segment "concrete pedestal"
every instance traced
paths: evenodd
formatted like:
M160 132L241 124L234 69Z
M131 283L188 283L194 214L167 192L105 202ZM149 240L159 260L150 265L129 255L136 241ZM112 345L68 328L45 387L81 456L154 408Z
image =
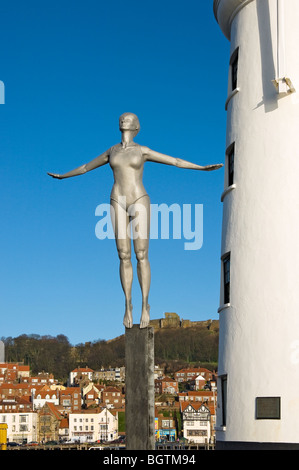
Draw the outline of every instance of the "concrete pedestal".
M154 396L154 329L151 327L140 329L140 325L133 325L131 329L126 329L125 336L125 346L126 388L126 449L131 450L154 450L155 446L155 432L154 425L155 419Z

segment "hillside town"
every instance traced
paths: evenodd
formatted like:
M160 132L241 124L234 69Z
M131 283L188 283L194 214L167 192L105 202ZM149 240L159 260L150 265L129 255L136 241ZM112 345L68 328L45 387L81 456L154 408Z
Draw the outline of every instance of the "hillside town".
M59 383L51 373L42 371L36 375L32 375L29 366L22 363L12 363L2 362L0 366L0 423L6 425L7 433L7 448L12 449L18 446L59 445L78 443L113 445L125 444L125 412L126 408L125 385L125 367L93 370L86 366L70 371L67 385ZM171 376L165 375L163 369L157 365L155 369L155 437L157 443L182 442L198 444L215 443L215 416L217 400L217 389L216 374L205 368L190 368L178 370Z

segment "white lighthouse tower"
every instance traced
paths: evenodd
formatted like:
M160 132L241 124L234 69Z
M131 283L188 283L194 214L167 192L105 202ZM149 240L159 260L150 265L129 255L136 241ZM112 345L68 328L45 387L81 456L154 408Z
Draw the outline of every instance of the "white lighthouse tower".
M225 104L227 112L227 127L225 157L225 184L222 196L223 208L223 219L221 257L222 270L219 314L220 328L219 353L219 377L216 440L218 449L299 449L299 0L214 0L214 13L219 26L231 45L229 68L228 93Z

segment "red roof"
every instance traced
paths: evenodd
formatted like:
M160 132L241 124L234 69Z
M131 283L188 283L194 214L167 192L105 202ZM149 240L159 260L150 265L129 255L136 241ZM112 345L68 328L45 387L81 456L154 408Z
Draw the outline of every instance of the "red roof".
M195 391L181 392L177 395L179 395L179 397L190 396L199 397L214 396L215 394L215 392L208 390L198 390L200 391Z
M0 363L0 369L17 370L29 372L30 370L30 369L29 365L23 365L16 363Z
M215 407L216 406L205 403L199 402L192 402L185 401L181 402L181 410L182 412L185 411L188 406L190 406L196 411L197 411L203 406L204 406L209 409L209 410L211 414L215 414Z

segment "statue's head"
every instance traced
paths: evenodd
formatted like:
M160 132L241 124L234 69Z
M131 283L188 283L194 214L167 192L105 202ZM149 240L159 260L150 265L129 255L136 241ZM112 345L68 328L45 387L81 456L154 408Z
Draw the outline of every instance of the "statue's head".
M130 130L134 131L134 136L136 136L140 130L140 125L138 117L135 114L131 113L124 113L120 116L119 121L119 127L120 131L126 130Z

